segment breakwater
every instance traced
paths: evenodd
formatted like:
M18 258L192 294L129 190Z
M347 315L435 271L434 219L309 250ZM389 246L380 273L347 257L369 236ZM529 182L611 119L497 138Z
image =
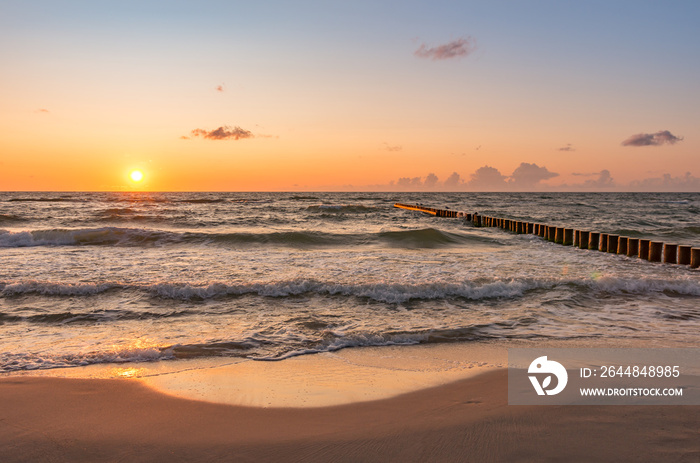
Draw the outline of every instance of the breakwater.
M418 205L395 203L394 207L426 213L438 217L462 218L478 227L491 227L498 228L518 234L532 234L554 243L566 246L572 246L584 249L617 254L643 259L652 262L660 262L669 264L686 265L692 268L700 268L700 248L694 248L690 246L605 233L561 227L540 223L502 218L445 209L440 209Z

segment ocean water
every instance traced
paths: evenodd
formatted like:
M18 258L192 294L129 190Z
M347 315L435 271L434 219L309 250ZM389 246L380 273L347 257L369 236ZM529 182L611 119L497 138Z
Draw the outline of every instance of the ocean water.
M541 339L632 338L644 342L696 346L700 340L700 272L684 266L656 264L632 258L560 246L530 235L517 235L493 228L476 228L460 219L434 217L391 207L396 201L637 237L700 246L700 194L303 193L0 193L0 372L69 367L100 363L224 356L268 360L358 346L461 342L497 339Z

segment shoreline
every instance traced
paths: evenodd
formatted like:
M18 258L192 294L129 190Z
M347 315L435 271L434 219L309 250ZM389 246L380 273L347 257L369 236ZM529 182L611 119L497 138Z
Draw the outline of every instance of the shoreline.
M657 346L635 339L617 339L580 338L569 340L504 340L347 348L336 351L296 356L277 361L259 361L242 358L219 357L111 364L97 364L81 367L26 371L0 375L0 379L22 377L45 377L83 379L109 379L140 383L158 392L175 397L222 404L258 407L314 408L380 400L464 380L492 370L506 369L508 362L507 348L530 347L545 348L576 347L689 347L685 344L668 342Z

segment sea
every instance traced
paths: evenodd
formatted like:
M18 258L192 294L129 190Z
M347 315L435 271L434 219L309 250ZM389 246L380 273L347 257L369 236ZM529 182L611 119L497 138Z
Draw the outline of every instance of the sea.
M695 269L554 244L534 235L519 235L495 228L478 228L460 218L440 218L392 207L400 202L700 247L700 193L687 193L92 193L0 192L0 372L5 374L107 363L166 362L178 359L225 357L267 361L361 346L387 346L520 339L526 340L627 339L652 346L672 342L677 346L697 347L700 337L700 272Z

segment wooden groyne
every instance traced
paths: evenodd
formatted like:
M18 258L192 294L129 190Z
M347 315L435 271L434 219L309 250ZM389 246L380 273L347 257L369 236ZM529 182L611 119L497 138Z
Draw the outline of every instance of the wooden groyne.
M439 217L465 218L470 221L472 220L472 214L467 214L463 212L446 209L439 209L421 206L422 205L411 205L399 203L395 203L393 207L409 210L421 212Z
M675 244L591 231L560 227L556 227L546 224L501 218L457 211L396 203L394 207L426 213L438 217L445 217L462 218L473 223L476 227L495 227L518 234L531 234L541 237L546 240L565 246L573 246L583 249L612 253L639 258L652 262L661 262L670 264L687 265L691 268L700 268L700 248Z

